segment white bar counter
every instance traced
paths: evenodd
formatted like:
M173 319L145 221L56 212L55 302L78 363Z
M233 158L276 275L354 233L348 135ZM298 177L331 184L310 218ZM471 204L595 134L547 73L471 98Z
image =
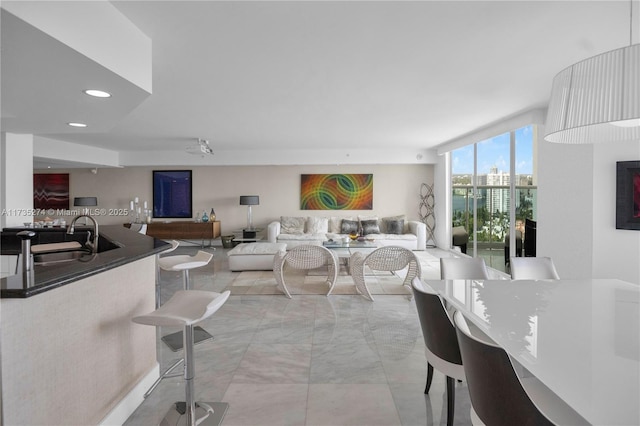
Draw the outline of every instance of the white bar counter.
M93 269L83 264L73 268L71 262L59 267L36 267L35 273L44 275L41 291L22 297L10 297L20 289L7 291L9 297L0 298L1 338L2 425L66 425L121 424L142 401L143 392L159 375L156 353L156 333L153 328L140 326L131 322L131 318L155 310L155 254L159 249L152 238L129 231L125 234L114 228L113 236L129 247L109 251L102 260L99 253ZM60 271L60 284L53 276ZM122 249L123 257L117 254Z

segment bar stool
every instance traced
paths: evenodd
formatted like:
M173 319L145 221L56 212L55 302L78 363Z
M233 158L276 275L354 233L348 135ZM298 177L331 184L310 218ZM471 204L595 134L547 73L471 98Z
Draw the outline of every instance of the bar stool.
M203 424L208 425L219 425L228 408L228 403L195 402L194 385L194 325L212 316L229 298L230 292L226 291L222 293L197 290L179 290L163 306L148 314L135 317L131 320L139 324L156 326L180 326L184 327L183 338L184 356L185 402L176 402L169 410L160 424L165 425L175 425L182 424L192 426Z
M155 304L156 309L160 307L161 303L161 291L159 275L160 273L160 263L159 261L162 256L168 253L173 251L178 248L180 243L176 240L171 240L171 247L156 255L156 306Z
M190 285L189 270L207 265L213 257L213 254L200 250L195 256L185 255L177 255L158 258L157 263L160 269L168 271L182 271L183 279L183 290L190 290ZM182 349L182 332L178 332L162 337L162 339L174 352ZM199 343L205 340L213 338L213 336L199 326L194 328L195 343Z

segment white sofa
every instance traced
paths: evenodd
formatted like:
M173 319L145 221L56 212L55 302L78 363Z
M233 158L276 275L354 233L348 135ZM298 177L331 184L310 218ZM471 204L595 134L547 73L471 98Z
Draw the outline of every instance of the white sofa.
M294 217L283 217L278 221L271 222L267 227L268 242L273 243L287 243L287 251L297 246L306 244L321 245L325 241L331 240L338 241L349 235L345 231L356 222L359 230L363 231L365 239L372 240L380 246L398 246L412 250L426 250L426 226L423 222L407 220L402 216L384 217L380 218L373 216L343 217L318 217L314 216L304 217L300 216Z

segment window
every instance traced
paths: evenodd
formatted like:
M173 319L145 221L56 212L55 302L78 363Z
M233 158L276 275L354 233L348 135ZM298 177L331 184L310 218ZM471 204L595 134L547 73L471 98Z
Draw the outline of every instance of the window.
M452 226L464 226L469 234L468 255L484 257L488 265L496 269L504 270L510 255L509 251L511 231L516 233L516 250L522 250L525 219L536 219L536 203L537 179L535 169L535 126L527 126L453 151L451 155L452 217Z

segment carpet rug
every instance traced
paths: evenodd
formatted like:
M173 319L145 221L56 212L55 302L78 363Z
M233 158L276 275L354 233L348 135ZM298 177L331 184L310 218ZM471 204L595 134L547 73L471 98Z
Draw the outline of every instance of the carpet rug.
M326 268L321 268L309 270L298 270L285 267L284 276L287 287L291 295L308 295L312 294L325 295L329 289ZM227 288L234 295L279 295L283 294L277 287L276 281L272 271L243 271L235 278ZM406 270L402 270L392 274L388 272L365 270L367 285L372 295L411 295L411 291L402 285L406 274ZM439 258L425 252L414 252L419 260L422 268L422 278L429 279L439 279ZM340 269L337 281L332 294L337 295L350 295L357 294L353 280L343 264Z

